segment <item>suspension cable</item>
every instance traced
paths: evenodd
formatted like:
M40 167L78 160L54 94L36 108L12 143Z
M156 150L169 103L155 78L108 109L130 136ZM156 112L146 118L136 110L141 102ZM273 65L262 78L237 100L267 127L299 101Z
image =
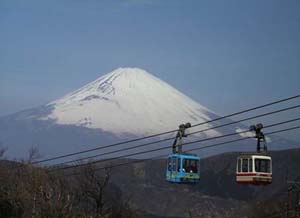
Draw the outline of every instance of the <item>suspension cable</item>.
M109 159L103 159L85 163L80 164L71 166L67 166L59 168L50 169L49 172L57 171L62 170L80 167L82 166L94 164L103 162L110 161L122 158L134 156L147 153L169 149L169 147L162 147L160 148L153 149L146 151L142 151L134 153L122 155L117 157L107 158ZM185 145L197 143L206 141L218 139L231 136L238 135L245 133L250 132L250 130L244 130L246 131L237 132L215 137L207 138L190 142L183 143L182 145ZM294 119L293 119L277 123L268 125L264 127L264 129L289 123L292 122L294 122L300 120L300 118L296 118ZM252 138L254 137L249 137Z
M160 136L178 131L178 129L174 130L173 130L160 133L142 137L129 140L112 144L80 151L66 154L58 156L48 158L32 162L31 164L35 164L47 162L72 156L81 154L93 151L100 150L107 148L109 148L120 145L134 142L151 138ZM224 116L219 117L215 119L199 123L191 126L192 127L194 127L206 124L224 119L234 116L266 107L277 104L295 99L300 97L300 95L295 95L293 96L275 101L265 104L247 109Z

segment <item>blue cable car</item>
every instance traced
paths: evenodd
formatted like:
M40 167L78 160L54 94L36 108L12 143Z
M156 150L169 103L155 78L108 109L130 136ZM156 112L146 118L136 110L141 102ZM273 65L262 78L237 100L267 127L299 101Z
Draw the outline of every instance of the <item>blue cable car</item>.
M166 180L170 182L179 183L197 183L200 179L200 159L197 155L184 153L182 151L182 138L187 136L185 133L185 129L191 127L191 123L187 123L185 124L181 124L178 131L172 147L173 149L173 153L168 156L166 175Z
M172 154L168 156L166 178L167 181L177 183L195 183L199 182L200 178L200 158L195 155L191 154Z

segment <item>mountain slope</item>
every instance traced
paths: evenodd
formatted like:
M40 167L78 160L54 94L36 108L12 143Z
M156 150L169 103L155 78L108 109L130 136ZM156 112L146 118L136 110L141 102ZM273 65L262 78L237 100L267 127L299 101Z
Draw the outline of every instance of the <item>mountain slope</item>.
M64 124L82 126L89 128L98 128L118 135L123 134L146 135L152 134L176 128L180 123L185 122L200 123L211 119L211 111L179 92L171 86L141 69L135 68L120 68L112 72L103 76L81 88L67 95L60 99L50 103L48 106L53 106L53 111L48 116L40 119L52 119L58 124ZM212 136L219 135L219 133L213 130L206 134Z

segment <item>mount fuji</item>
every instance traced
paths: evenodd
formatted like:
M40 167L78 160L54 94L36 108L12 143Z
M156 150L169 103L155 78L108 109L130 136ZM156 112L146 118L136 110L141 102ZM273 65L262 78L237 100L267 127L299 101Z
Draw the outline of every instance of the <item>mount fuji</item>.
M212 119L213 112L192 100L164 82L141 69L135 68L120 68L112 72L103 76L81 88L67 95L56 101L49 103L48 106L53 107L51 113L45 117L40 117L40 119L47 120L53 120L58 124L81 126L110 132L116 135L132 134L138 136L149 135L177 128L180 123L185 122L200 123ZM212 130L207 132L207 136L215 136L220 134L216 131Z
M189 122L193 125L214 119L220 116L196 102L161 80L145 71L138 68L119 68L89 83L81 88L45 105L0 118L0 146L8 148L9 156L14 157L24 157L31 146L38 147L42 156L51 156L66 153L117 142L167 131L177 129L179 124ZM235 125L219 129L207 131L194 136L192 138L212 137L234 132L247 127L241 125ZM206 150L205 155L213 154L233 150L253 150L255 142L239 144L241 146L232 145L222 148ZM275 137L279 142L274 147L279 148L295 147L292 142ZM193 129L194 131L230 122L228 118L217 122L200 126ZM157 144L143 149L148 150L163 144ZM119 148L107 148L108 151ZM132 145L121 145L124 147Z

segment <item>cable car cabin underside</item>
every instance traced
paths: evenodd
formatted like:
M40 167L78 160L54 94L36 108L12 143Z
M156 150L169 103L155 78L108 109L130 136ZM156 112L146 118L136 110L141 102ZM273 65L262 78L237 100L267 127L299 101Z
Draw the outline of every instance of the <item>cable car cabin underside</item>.
M237 160L236 181L237 183L242 184L264 185L271 184L272 182L272 164L271 157L265 155L257 154L245 154L240 156L239 156Z
M200 178L200 158L195 155L191 154L172 154L168 156L167 170L166 175L166 180L170 182L177 183L187 183L191 184L199 182Z
M244 184L261 185L267 185L272 183L272 175L268 174L256 173L237 173L236 178L236 182L240 184Z

